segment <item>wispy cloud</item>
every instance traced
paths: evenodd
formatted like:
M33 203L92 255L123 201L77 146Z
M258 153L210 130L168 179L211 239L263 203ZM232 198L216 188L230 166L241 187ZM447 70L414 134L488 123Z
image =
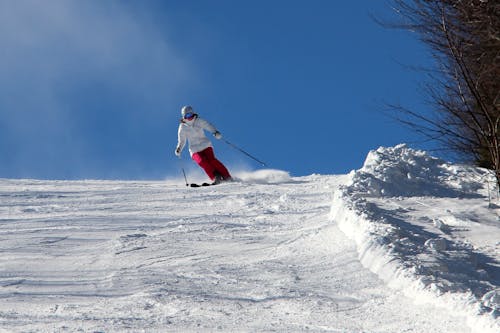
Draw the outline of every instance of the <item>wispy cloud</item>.
M147 14L118 1L24 0L16 1L0 0L0 157L0 176L22 175L29 176L34 167L30 163L37 159L39 173L32 176L49 175L51 169L62 162L66 162L69 168L74 168L89 149L92 140L81 126L82 121L92 123L87 116L110 120L100 113L109 111L119 124L121 116L131 119L138 116L158 117L161 109L153 106L170 103L180 91L189 84L190 67L166 38L165 25L159 27L150 21ZM136 115L124 115L120 109L132 101L140 101L146 104L144 109L136 111ZM100 105L96 110L88 110L93 106ZM24 167L27 172L20 172Z

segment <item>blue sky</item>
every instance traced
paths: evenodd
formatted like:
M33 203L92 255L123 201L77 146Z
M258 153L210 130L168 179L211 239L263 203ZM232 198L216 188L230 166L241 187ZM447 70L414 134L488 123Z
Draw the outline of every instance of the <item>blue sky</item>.
M370 18L370 14L391 18L392 12L386 1L277 0L107 1L24 0L20 1L0 0L0 178L81 179L158 179L179 175L181 165L173 153L175 147L180 107L189 103L202 116L217 126L226 139L266 162L269 167L289 171L293 176L346 173L361 167L368 150L416 140L415 134L382 114L386 103L400 103L418 110L426 108L419 90L422 74L408 69L403 65L425 65L429 58L423 45L411 33L381 28ZM216 154L230 169L259 168L258 164L222 142L214 140ZM193 164L184 151L183 166Z

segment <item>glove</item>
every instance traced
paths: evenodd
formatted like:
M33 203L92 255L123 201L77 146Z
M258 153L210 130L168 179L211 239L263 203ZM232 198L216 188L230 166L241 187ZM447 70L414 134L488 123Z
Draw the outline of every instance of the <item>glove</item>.
M175 155L179 157L180 157L181 153L181 151L180 147L177 147L175 150Z
M216 139L220 139L222 138L222 134L218 131L217 130L214 134L214 136Z

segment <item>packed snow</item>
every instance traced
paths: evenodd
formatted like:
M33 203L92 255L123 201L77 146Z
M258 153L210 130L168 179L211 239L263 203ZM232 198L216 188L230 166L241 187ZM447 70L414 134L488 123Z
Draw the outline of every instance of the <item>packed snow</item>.
M236 182L195 189L186 187L182 178L159 181L56 181L0 179L0 332L203 332L207 331L240 332L441 332L499 332L500 296L500 205L492 176L485 170L447 163L423 152L400 145L370 152L363 167L346 175L313 175L305 177L291 177L286 171L268 170L236 173Z

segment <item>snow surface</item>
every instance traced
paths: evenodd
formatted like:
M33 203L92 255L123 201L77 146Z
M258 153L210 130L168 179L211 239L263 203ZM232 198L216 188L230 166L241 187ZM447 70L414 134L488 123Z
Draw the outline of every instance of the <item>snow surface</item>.
M419 302L424 302L448 309L459 316L467 318L467 322L474 332L500 332L499 320L500 308L500 213L494 179L491 173L482 169L450 164L429 155L425 152L410 149L403 145L390 148L380 148L369 153L362 169L349 173L349 180L336 191L331 210L331 216L347 236L356 242L361 263L383 279L387 284Z
M500 237L498 201L489 202L486 184L493 182L484 170L450 164L401 145L370 152L363 168L346 175L313 175L305 177L290 177L285 171L265 170L237 174L238 182L203 188L186 188L183 178L160 181L52 181L0 179L0 332L204 332L208 331L325 332L499 332L500 290L499 241Z

